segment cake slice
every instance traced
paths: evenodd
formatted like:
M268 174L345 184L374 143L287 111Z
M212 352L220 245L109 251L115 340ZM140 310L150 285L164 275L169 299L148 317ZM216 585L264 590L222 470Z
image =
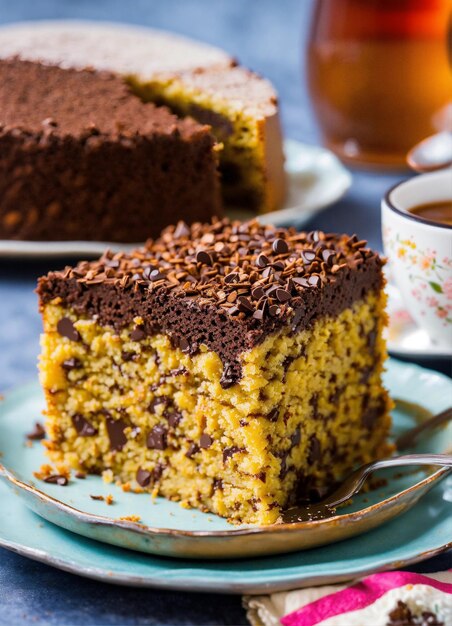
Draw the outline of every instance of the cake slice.
M238 65L235 59L220 49L170 33L140 27L75 21L45 21L10 25L0 28L0 57L17 55L25 59L42 61L80 69L88 66L117 73L128 81L135 93L148 100L167 105L179 115L190 116L202 123L211 125L212 131L224 148L219 152L223 198L228 205L264 212L277 210L283 205L286 194L286 180L277 94L269 81Z
M12 58L0 61L0 238L40 240L85 240L137 242L159 234L163 227L181 218L189 222L208 219L221 213L221 201L217 167L218 146L208 127L189 119L180 120L166 108L143 103L118 76L106 72L66 69Z
M102 473L109 478L236 521L270 525L278 521L282 508L331 486L355 466L387 454L390 402L381 378L386 351L381 333L385 322L382 265L380 258L355 236L298 232L257 224L216 220L209 224L179 224L164 231L160 238L131 253L105 253L98 261L82 263L40 278L38 290L44 323L40 374L47 401L48 452L52 461L86 472Z
M241 67L232 64L228 67L201 69L169 74L157 73L147 81L133 76L129 78L132 88L145 99L166 105L179 115L192 117L201 123L210 125L214 134L223 147L220 153L220 167L223 195L226 205L251 208L263 213L276 210L282 206L286 192L286 183L283 165L282 139L277 98L274 88L268 81Z

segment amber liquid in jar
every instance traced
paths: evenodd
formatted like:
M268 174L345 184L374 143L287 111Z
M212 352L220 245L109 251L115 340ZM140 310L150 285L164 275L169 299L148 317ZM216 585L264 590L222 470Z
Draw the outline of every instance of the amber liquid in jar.
M452 78L448 55L448 35L451 4L450 0L316 0L308 47L308 82L315 113L326 145L343 159L357 164L390 168L406 166L406 153L418 142L439 130L452 130Z

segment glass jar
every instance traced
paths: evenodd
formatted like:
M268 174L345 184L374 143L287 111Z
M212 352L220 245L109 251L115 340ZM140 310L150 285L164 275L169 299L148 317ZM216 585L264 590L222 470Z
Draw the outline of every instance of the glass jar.
M410 148L425 137L441 130L452 130L452 76L449 65L447 46L447 35L450 24L451 0L315 0L308 46L308 83L313 106L325 143L343 160L366 166L395 167L406 166L405 157Z

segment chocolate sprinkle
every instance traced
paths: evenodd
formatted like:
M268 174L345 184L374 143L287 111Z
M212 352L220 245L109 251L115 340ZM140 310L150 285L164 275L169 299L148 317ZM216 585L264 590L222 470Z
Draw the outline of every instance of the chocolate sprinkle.
M97 435L98 431L83 415L79 414L74 414L71 419L74 427L80 436L89 437Z
M58 321L57 326L57 330L60 335L69 339L76 342L80 341L81 338L79 332L75 328L73 323L68 317L64 317Z
M110 416L106 416L106 427L108 435L110 442L110 449L113 451L120 451L124 446L127 442L127 438L124 433L125 428L127 428L127 424L121 419L115 419Z

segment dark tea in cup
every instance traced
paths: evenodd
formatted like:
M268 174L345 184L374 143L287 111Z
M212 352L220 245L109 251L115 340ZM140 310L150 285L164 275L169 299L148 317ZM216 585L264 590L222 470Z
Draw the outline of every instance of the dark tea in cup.
M440 201L422 204L413 207L409 209L409 212L425 220L441 224L452 225L452 200L448 200L444 201Z

